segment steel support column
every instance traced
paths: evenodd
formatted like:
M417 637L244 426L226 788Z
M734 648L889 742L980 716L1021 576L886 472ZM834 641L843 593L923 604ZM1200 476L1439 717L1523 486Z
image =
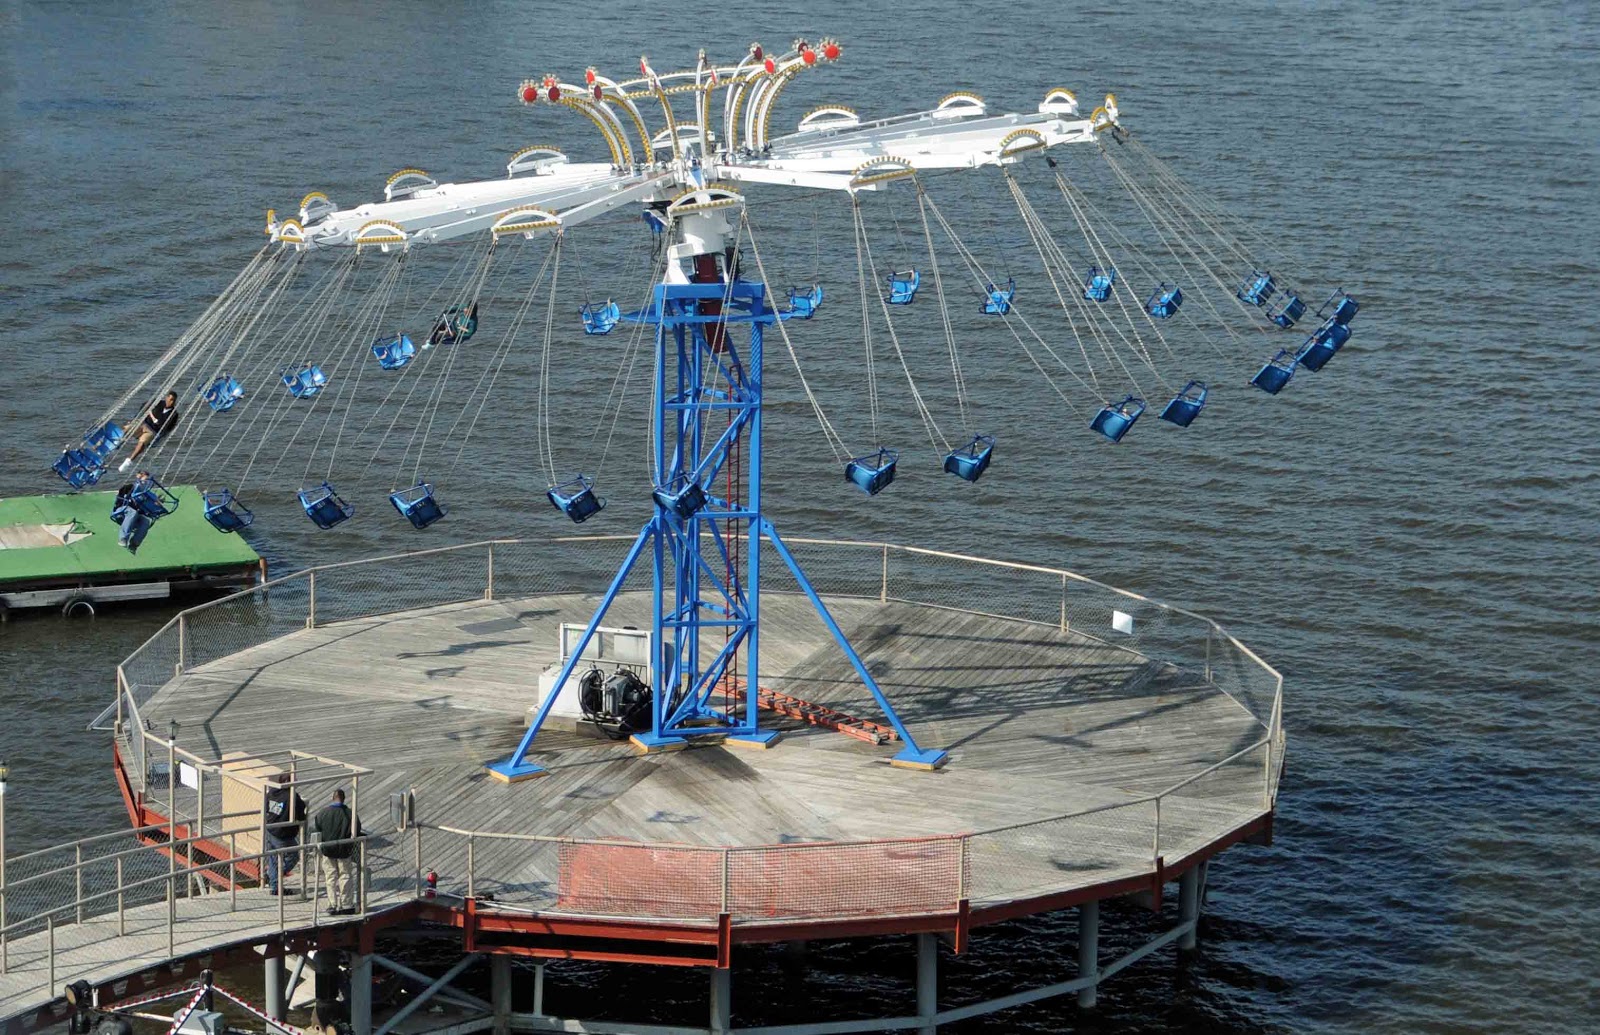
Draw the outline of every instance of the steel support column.
M1079 990L1077 1000L1080 1008L1089 1009L1095 1006L1097 998L1097 983L1099 975L1098 950L1099 901L1088 901L1079 906L1078 961L1079 978L1092 978L1091 982Z
M264 962L264 1011L271 1020L285 1021L289 994L287 969L282 955L269 955ZM276 947L268 946L268 953L273 952Z
M731 968L713 968L710 973L710 1030L713 1035L724 1035L731 1031Z
M936 1020L938 1009L938 940L936 935L929 933L916 934L917 956L917 1016L923 1023L919 1029L920 1035L936 1035L938 1026Z
M372 1035L372 1019L373 963L371 954L352 953L350 957L349 972L350 993L349 998L349 1021L353 1035Z
M510 1017L512 1010L512 959L506 955L493 955L491 959L491 1001L493 1005L493 1035L510 1035Z
M1190 926L1178 937L1178 948L1183 951L1193 951L1197 945L1197 928L1200 909L1200 889L1201 867L1196 865L1185 871L1181 876L1179 882L1179 922Z

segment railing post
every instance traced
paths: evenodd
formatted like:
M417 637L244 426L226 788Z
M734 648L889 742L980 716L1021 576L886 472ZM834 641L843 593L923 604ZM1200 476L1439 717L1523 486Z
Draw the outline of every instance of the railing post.
M882 547L882 569L880 593L880 604L887 604L888 568L889 545L885 543Z
M490 542L487 547L487 567L486 586L484 597L485 601L492 601L494 597L494 543Z
M238 886L237 865L237 834L233 831L229 831L229 855L230 911L237 910L237 890Z
M306 621L306 629L315 629L316 619L316 569L310 569L309 577L308 611Z
M1205 668L1204 669L1205 681L1209 684L1213 684L1212 665L1213 631L1212 626L1208 624L1206 634Z
M475 836L469 832L467 842L467 898L475 898Z
M1060 612L1059 627L1062 632L1066 632L1070 629L1067 617L1067 589L1068 579L1067 574L1063 571L1061 578Z
M75 864L74 868L75 880L76 922L81 925L84 921L83 902L83 861L82 842L75 843Z
M54 914L47 914L48 956L49 960L47 993L53 997L56 985L55 935Z
M416 886L415 891L418 898L422 898L423 890L422 845L422 829L420 823L415 825L414 858L415 864Z
M196 791L197 803L195 827L191 834L198 837L204 837L205 801L204 775L205 767L197 760L195 767L196 773ZM192 862L193 847L191 846L189 853Z
M180 675L184 672L186 645L186 612L180 612L178 619L178 657L175 666L175 675Z
M730 887L731 857L731 848L723 847L721 851L722 856L721 879L721 913L727 915L731 913L730 906L731 900Z
M1162 799L1159 795L1154 799L1155 811L1155 817L1152 850L1153 860L1159 860L1161 855L1160 846L1161 820L1161 807Z
M363 840L358 844L358 866L356 896L356 905L359 913L364 916L367 909L368 887L368 874L367 841Z
M125 915L125 891L123 857L119 854L116 861L117 907L119 936L125 936L126 932Z
M176 958L175 945L175 877L170 872L166 881L167 901L167 942L169 958Z

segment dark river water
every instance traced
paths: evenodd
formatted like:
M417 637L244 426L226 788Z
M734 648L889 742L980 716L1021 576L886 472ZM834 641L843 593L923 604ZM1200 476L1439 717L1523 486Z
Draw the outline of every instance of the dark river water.
M494 176L522 145L584 140L582 122L513 103L520 78L597 66L623 78L645 52L661 70L803 35L841 37L845 60L796 86L779 124L826 100L872 115L924 107L951 89L974 88L998 107L1027 111L1050 86L1118 94L1125 123L1188 179L1364 302L1356 334L1336 363L1273 399L1240 389L1248 363L1227 370L1230 392L1188 433L1146 426L1115 449L1097 440L1044 391L1011 393L1023 361L999 341L969 340L965 360L994 386L1007 451L977 494L910 478L874 500L845 491L784 366L772 367L768 508L791 534L901 541L1067 567L1216 616L1285 673L1289 755L1273 847L1236 849L1214 868L1202 956L1182 972L1167 954L1105 987L1097 1031L1600 1031L1600 835L1596 831L1600 472L1596 286L1600 281L1600 8L1588 3L1101 5L815 3L791 9L685 3L624 6L487 3L9 3L0 19L0 494L55 491L47 463L192 320L259 246L263 213L319 188L346 204L380 197L384 176L409 164L453 180ZM13 767L7 815L12 852L122 823L103 738L82 728L110 696L113 668L170 614L129 607L85 622L33 617L0 627L0 753ZM482 418L483 464L438 473L455 509L427 543L563 532L526 433L525 381ZM762 961L768 993L736 976L736 1010L767 1018L791 1003L831 997L840 1016L874 1011L909 975L908 949L824 948L803 979ZM287 482L262 487L255 543L277 570L406 548L420 541L387 515L320 535L296 512ZM1070 948L1048 918L991 932L949 978L964 994L1044 979ZM852 277L846 208L751 207L797 280L819 264L841 283ZM808 326L834 411L853 420L864 397L839 358L860 345L846 313ZM968 1026L973 1031L1065 1031L1091 1024L1062 1000ZM608 383L616 361L569 334L558 370L576 394ZM666 1001L703 1001L702 977L674 972L639 979ZM632 531L644 484L632 462L634 488L588 531ZM596 967L555 970L571 998L606 989ZM637 457L643 415L626 414L616 451Z

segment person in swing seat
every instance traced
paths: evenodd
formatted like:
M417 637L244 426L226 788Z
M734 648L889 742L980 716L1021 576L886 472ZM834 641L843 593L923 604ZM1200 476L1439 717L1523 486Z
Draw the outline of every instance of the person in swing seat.
M178 398L176 391L169 391L162 399L153 405L141 424L133 451L118 467L119 472L126 472L145 450L161 436L175 427L178 420L177 402Z
M464 342L475 333L478 323L478 302L472 302L466 306L464 310L453 308L446 311L431 332L428 341L429 346L435 345Z

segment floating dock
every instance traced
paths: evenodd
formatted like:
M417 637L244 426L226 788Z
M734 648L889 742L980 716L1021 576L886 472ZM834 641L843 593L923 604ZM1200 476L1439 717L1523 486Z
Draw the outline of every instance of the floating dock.
M176 511L158 520L134 551L118 545L119 527L109 516L115 496L113 490L0 499L0 610L51 607L74 609L115 601L164 599L185 594L240 589L265 579L265 562L240 535L220 533L204 520L202 495L195 486L180 486L174 490L180 502Z

